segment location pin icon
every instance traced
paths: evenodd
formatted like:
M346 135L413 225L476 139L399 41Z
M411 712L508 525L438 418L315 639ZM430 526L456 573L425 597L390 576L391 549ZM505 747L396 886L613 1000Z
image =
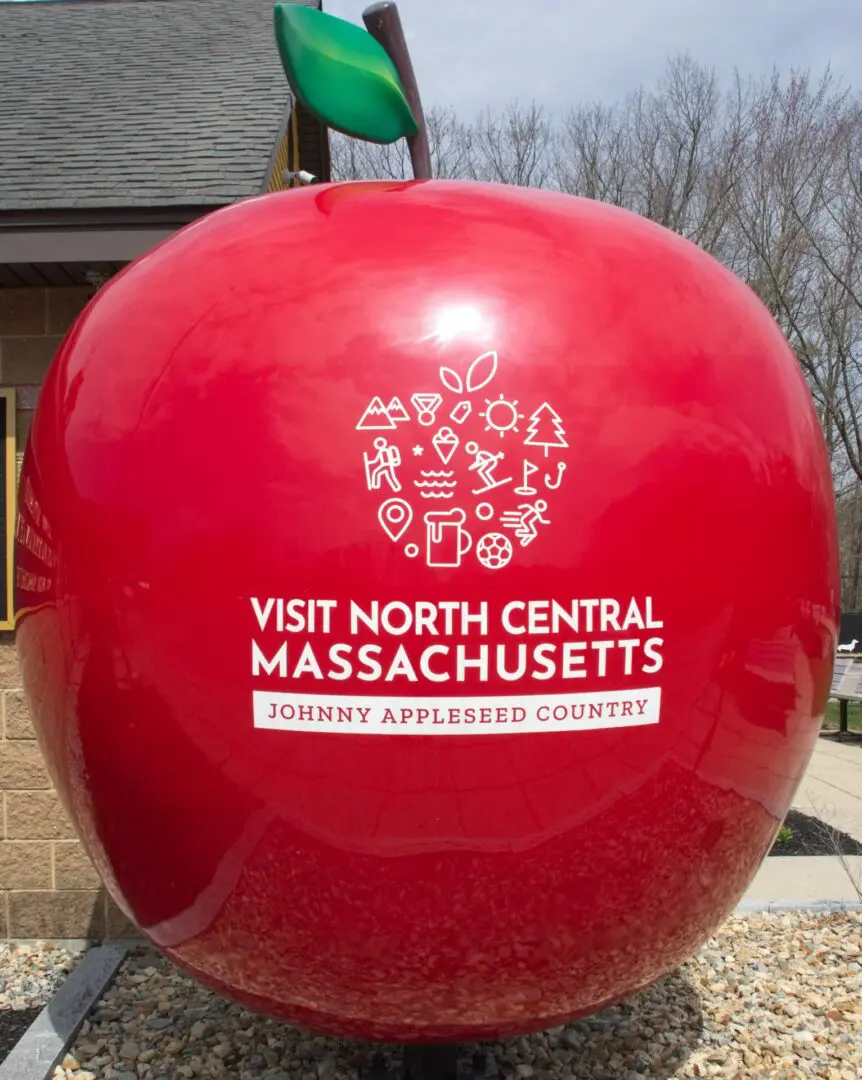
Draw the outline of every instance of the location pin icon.
M411 507L405 500L398 498L393 498L384 502L380 507L378 513L378 518L382 527L392 541L396 541L402 536L409 526L412 520L413 512Z

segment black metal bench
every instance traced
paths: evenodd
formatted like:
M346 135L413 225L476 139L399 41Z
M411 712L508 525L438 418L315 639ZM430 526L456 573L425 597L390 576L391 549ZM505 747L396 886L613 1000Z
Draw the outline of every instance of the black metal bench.
M850 702L862 702L862 660L852 657L836 655L830 694L831 698L838 700L839 704L839 730L843 733L848 732L848 707Z

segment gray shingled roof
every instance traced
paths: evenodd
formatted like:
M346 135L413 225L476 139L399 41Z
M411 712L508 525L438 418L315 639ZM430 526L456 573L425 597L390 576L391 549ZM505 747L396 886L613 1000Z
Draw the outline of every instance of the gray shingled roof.
M16 210L224 204L260 193L290 99L273 34L273 0L67 0L63 2L0 4L0 211ZM318 8L319 0L292 0Z

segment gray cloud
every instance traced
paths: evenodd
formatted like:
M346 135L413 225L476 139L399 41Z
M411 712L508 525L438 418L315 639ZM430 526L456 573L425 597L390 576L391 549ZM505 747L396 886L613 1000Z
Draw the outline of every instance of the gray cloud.
M737 67L744 75L769 73L773 66L809 68L818 74L829 64L845 85L852 83L862 65L862 4L857 0L615 0L402 0L398 3L426 104L452 105L465 117L488 104L499 105L516 96L526 100L534 98L553 110L594 99L611 100L659 77L670 54L685 52L728 79ZM325 11L359 23L366 0L324 0Z

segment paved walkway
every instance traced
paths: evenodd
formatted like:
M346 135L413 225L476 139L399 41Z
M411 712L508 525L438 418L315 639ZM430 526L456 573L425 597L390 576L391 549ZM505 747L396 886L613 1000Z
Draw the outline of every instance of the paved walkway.
M862 857L770 857L766 858L740 906L746 909L791 904L830 902L862 904ZM862 738L841 743L821 736L793 803L793 808L817 818L862 842Z
M767 857L739 906L744 909L765 909L771 907L817 905L831 903L845 905L862 906L862 856L835 857L831 856L804 857L800 856Z
M821 736L792 806L852 836L862 843L862 738L840 742Z

